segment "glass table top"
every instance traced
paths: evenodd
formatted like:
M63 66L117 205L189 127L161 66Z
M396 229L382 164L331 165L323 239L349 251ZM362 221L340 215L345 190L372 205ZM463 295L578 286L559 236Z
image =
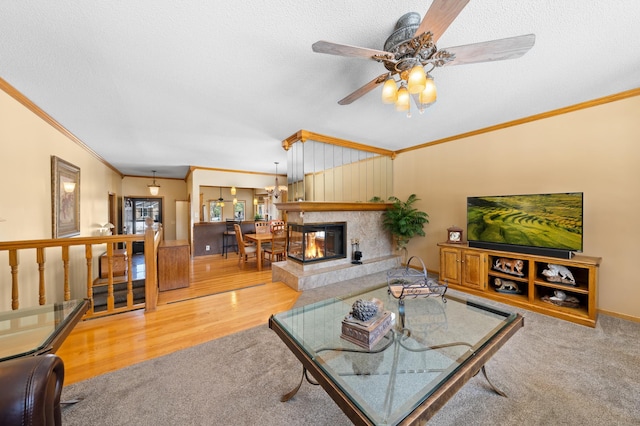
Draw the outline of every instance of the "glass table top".
M366 292L326 300L274 315L273 319L309 357L313 363L328 375L353 403L375 424L397 424L436 390L443 383L470 357L506 326L516 319L516 313L502 312L493 308L454 297L405 298L404 302L405 310L405 329L400 329L398 301L388 294L387 285ZM342 321L349 312L354 301L358 299L369 300L375 297L384 303L384 309L393 313L395 320L394 328L369 351L340 337Z
M81 311L86 310L87 301L83 299L77 299L63 302L43 305L35 307L25 308L10 311L0 312L0 362L14 358L36 354L43 351L47 351L52 342L69 324Z

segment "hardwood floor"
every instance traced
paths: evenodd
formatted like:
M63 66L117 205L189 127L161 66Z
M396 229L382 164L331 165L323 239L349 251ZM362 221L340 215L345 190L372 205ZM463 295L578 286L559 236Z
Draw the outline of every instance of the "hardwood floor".
M195 257L191 260L190 287L160 292L157 312L147 313L141 310L80 322L73 330L57 353L65 363L65 385L67 385L118 369L262 324L266 324L270 315L290 309L300 294L283 283L271 281L271 269L268 262L261 272L257 271L255 259L242 266L234 252L226 259L219 255Z

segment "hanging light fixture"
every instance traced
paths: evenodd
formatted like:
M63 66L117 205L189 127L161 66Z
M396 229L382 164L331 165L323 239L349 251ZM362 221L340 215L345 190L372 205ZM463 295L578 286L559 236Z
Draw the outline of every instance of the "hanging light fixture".
M237 192L236 187L234 186L232 186L230 190L231 195L234 195L235 196Z
M279 162L273 162L276 166L275 185L273 186L269 186L265 187L265 189L269 195L274 197L274 198L278 199L282 192L284 192L288 190L287 186L281 185L279 185L278 177L278 173L277 171Z
M218 199L216 204L220 207L224 207L224 200L221 193L221 187L219 187L219 199Z
M154 196L158 195L160 187L160 186L156 184L155 176L156 172L157 171L153 170L153 183L148 185L149 190L151 195Z

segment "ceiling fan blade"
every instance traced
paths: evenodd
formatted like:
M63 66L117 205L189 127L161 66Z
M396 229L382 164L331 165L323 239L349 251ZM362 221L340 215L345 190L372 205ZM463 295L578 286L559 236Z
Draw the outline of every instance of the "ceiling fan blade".
M490 41L439 49L455 54L455 59L447 63L447 66L513 59L520 57L530 50L535 43L535 35L532 34L518 36Z
M347 105L358 99L367 93L372 90L378 85L382 83L386 80L390 73L384 73L377 77L372 80L344 98L339 101L338 104L343 105Z
M365 48L343 44L339 44L321 40L313 44L312 48L314 52L330 54L351 57L358 57L368 59L378 56L384 57L392 60L395 56L389 52L378 50Z
M470 0L434 0L424 17L420 25L416 31L415 36L417 36L427 31L431 31L433 35L433 42L436 43L437 41L464 8Z

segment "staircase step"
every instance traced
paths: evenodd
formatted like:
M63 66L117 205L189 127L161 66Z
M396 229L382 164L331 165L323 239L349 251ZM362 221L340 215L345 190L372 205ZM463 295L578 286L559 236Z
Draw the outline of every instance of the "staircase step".
M105 293L94 294L94 312L98 312L103 311L107 309L107 297L108 295L105 291ZM127 302L127 290L125 289L123 290L114 290L114 303L115 307L125 306ZM140 303L144 303L145 299L145 294L144 287L139 287L133 289L134 304Z

